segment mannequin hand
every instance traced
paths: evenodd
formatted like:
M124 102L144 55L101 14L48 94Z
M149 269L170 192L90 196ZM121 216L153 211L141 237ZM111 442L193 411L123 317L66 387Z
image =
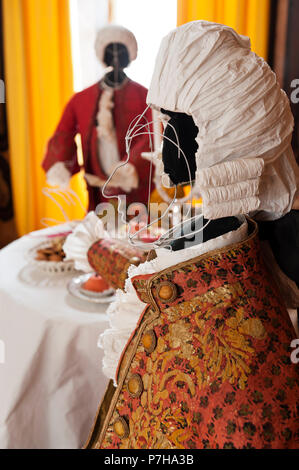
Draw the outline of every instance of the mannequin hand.
M88 184L89 185L93 187L103 187L105 183L106 182L95 175L89 174L90 173L85 173L85 178Z
M133 188L134 189L138 188L138 175L135 168L132 164L129 163L124 166L119 168L113 176L109 182L108 187L120 188L126 192L130 192ZM94 175L86 173L85 178L87 182L90 186L97 187L104 187L105 181ZM111 172L111 175L115 167L116 168L118 164L114 166Z
M86 173L85 174L85 178L89 186L102 188L106 182L106 181L98 177L98 176ZM109 182L107 186L108 187L120 187L120 183L118 180L118 178L114 178L114 176Z
M138 187L139 180L137 172L135 168L131 163L127 163L127 164L118 168L112 178L111 177L110 185L114 187L118 187L125 191L125 192L129 192L133 189L139 188ZM119 163L112 168L111 175L114 170L119 164Z
M56 162L48 171L46 174L46 178L47 182L50 186L58 186L63 189L65 189L69 187L71 176L70 172L68 171L63 162Z

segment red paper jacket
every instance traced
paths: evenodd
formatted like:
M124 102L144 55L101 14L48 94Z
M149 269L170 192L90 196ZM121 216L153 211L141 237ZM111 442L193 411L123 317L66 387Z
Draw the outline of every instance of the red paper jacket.
M56 162L64 162L71 174L77 173L80 169L77 159L77 148L74 139L78 132L81 136L85 172L95 175L104 180L108 179L99 164L96 122L99 100L101 93L100 83L96 83L90 87L74 95L66 106L61 119L54 134L48 143L46 154L41 167L47 172ZM125 160L127 156L125 145L125 138L128 127L132 120L146 108L146 100L147 90L141 85L129 79L121 89L115 90L113 114L117 137L119 152L121 160ZM149 162L141 157L141 153L150 150L148 135L142 135L133 139L130 154L130 161L136 168L139 178L139 187L127 194L122 190L118 188L109 189L110 194L126 194L127 198L127 203L136 202L146 203L148 194ZM89 194L89 210L94 209L98 203L105 201L100 189L87 185ZM147 120L152 121L150 108L146 114Z

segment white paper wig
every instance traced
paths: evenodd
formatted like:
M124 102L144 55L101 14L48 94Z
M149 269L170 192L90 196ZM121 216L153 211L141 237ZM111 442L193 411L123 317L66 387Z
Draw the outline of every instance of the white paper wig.
M95 48L97 57L101 63L105 66L104 59L105 49L108 44L117 42L123 44L127 47L129 56L129 60L130 62L136 59L137 55L137 42L135 37L133 33L124 27L117 25L109 25L100 29L97 34L95 44Z
M298 190L299 174L291 146L293 119L288 98L277 82L276 75L265 61L251 50L249 38L239 35L231 28L225 25L201 21L195 21L183 25L170 32L162 41L158 54L152 79L146 102L155 108L184 113L192 116L195 124L198 128L196 162L196 183L203 197L203 208L206 218L213 218L240 213L250 213L258 211L263 213L262 218L277 218L290 210L294 196Z

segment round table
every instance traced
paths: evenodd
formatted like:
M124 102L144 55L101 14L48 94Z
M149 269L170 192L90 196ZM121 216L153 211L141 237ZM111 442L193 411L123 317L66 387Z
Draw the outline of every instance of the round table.
M106 314L107 304L95 304L72 297L67 290L65 278L61 285L31 285L24 281L28 278L26 254L30 249L41 242L51 228L44 231L34 232L19 239L0 251L0 441L0 448L81 448L87 438L100 400L105 391L108 380L101 372L102 351L97 346L98 335L108 327L108 320Z

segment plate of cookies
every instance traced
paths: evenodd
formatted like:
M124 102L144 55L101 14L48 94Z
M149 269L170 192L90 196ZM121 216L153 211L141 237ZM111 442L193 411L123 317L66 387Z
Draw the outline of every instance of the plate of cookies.
M66 239L66 237L57 236L45 241L34 247L28 252L28 260L30 264L44 271L52 274L56 274L76 272L73 260L65 260L65 254L63 250L63 246Z

